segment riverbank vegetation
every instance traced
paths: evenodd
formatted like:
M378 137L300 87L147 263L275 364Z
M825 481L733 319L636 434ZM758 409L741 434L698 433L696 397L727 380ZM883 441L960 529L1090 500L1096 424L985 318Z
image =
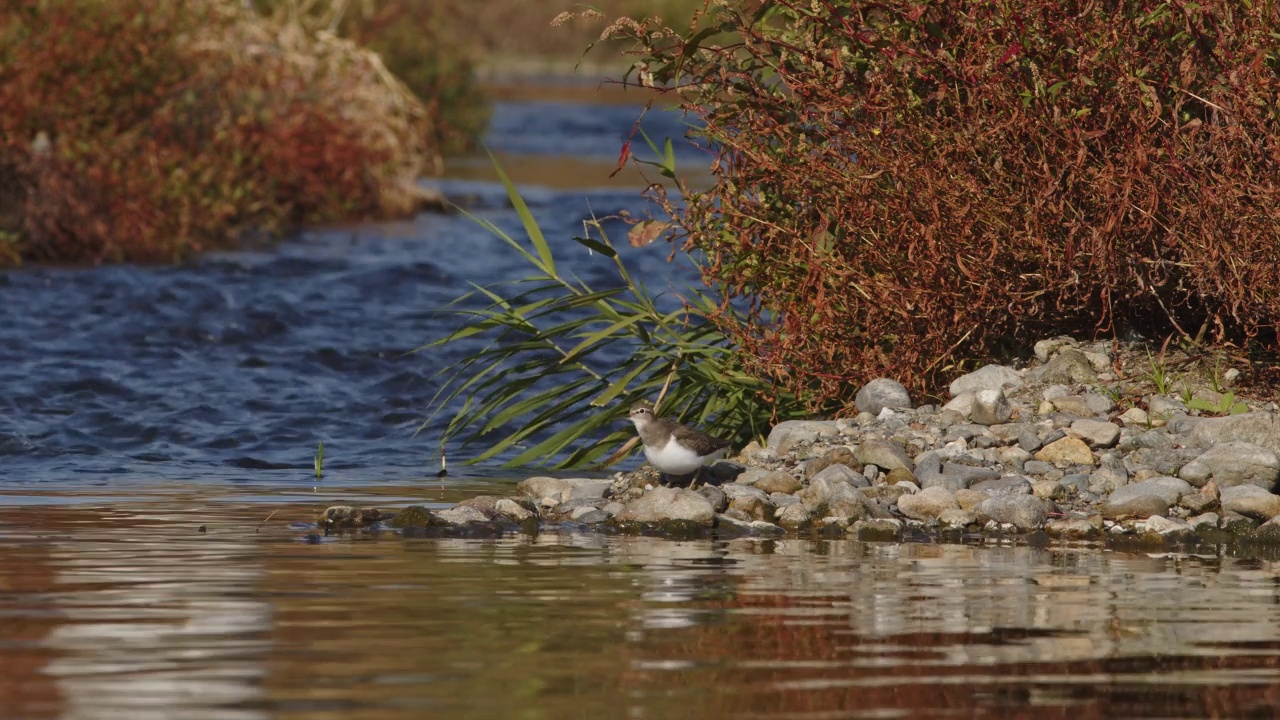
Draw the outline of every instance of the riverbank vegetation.
M228 246L249 233L275 234L298 224L406 213L420 203L416 179L439 168L431 111L385 68L378 56L290 12L255 12L241 4L203 0L174 3L151 0L70 0L58 3L8 0L0 22L0 266L26 262L170 261L203 249Z
M917 397L941 395L945 379L987 360L1027 352L1032 342L1055 335L1179 339L1188 346L1211 344L1274 348L1280 320L1280 104L1280 6L1239 1L1204 6L1139 1L1062 3L1050 0L939 3L756 1L706 4L686 27L651 19L618 18L604 33L610 42L630 44L626 85L657 91L695 118L693 139L713 150L715 185L706 191L684 185L672 167L659 167L668 187L650 186L654 198L671 221L668 238L699 261L712 300L698 311L733 350L736 372L759 381L751 391L781 413L853 414L857 388L876 376L898 379ZM622 332L603 312L579 331L582 338ZM685 420L707 417L700 406L677 409ZM549 402L530 401L524 412L546 411ZM628 400L646 389L634 385L618 395Z
M919 4L908 1L836 3L772 0L714 4L692 29L623 20L611 26L611 37L634 44L633 84L661 86L702 122L696 138L717 151L714 188L658 197L674 220L680 246L704 258L704 278L717 294L751 303L746 320L726 310L715 321L741 351L746 370L794 394L813 410L851 412L855 388L878 375L899 379L916 392L931 392L958 369L1055 334L1184 338L1188 342L1275 343L1280 307L1280 41L1280 5L1240 1L1206 4L1032 0Z

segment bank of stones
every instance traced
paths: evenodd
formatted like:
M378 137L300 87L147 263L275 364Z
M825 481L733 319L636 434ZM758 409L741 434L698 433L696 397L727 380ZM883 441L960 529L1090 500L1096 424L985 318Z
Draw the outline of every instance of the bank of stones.
M858 395L856 418L784 422L772 429L764 448L753 442L736 458L708 468L711 482L695 489L663 486L649 468L604 479L534 477L521 482L514 497L479 496L442 511L413 506L392 516L372 509L329 508L319 524L327 531L386 526L411 534L478 535L537 531L552 525L606 532L688 535L819 536L890 540L912 535L987 534L1087 539L1134 537L1144 540L1218 542L1235 538L1271 543L1280 539L1280 420L1275 403L1237 399L1222 387L1234 374L1214 379L1217 390L1184 382L1176 393L1159 394L1113 374L1120 346L1059 338L1037 343L1035 359L1022 368L988 365L954 380L947 403L916 405L892 379L873 379Z

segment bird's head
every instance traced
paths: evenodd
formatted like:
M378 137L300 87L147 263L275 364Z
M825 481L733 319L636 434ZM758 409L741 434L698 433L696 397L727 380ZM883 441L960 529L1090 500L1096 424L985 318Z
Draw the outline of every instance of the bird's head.
M653 405L646 401L640 401L631 406L628 416L628 419L636 426L637 430L641 430L654 420L655 416Z

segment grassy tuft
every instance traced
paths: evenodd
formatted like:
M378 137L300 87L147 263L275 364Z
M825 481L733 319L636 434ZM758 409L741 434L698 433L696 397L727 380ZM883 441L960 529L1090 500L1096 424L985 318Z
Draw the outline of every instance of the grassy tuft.
M434 415L448 408L457 408L444 431L444 442L456 438L488 446L470 461L502 459L510 466L573 467L614 461L624 455L634 431L621 425L631 403L642 398L659 401L663 413L742 441L761 435L778 413L785 418L796 405L788 395L774 396L768 383L742 372L734 346L707 318L710 313L725 311L701 292L691 291L681 307L665 311L631 272L596 217L584 222L584 236L573 238L601 262L611 264L617 279L608 289L596 289L564 273L536 221L515 188L498 167L509 196L524 225L525 239L516 239L482 218L474 218L530 264L530 275L513 284L476 288L457 300L451 310L467 322L460 330L421 349L485 338L484 349L442 373L446 380L433 402ZM626 359L620 364L601 358L611 353ZM466 308L478 300L487 303L483 308Z

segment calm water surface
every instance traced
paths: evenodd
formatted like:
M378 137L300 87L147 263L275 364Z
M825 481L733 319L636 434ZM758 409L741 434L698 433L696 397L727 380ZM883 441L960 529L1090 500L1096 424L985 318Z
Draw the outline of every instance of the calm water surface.
M437 481L434 427L413 436L439 383L436 374L474 348L405 354L453 326L435 310L476 282L518 278L526 268L464 216L426 216L400 223L311 232L273 249L212 255L178 268L27 269L0 275L0 718L670 718L1275 717L1280 711L1280 574L1271 560L1224 552L1127 554L1096 546L1022 547L753 540L677 542L566 531L485 541L406 539L388 533L307 540L318 512L335 501L392 508L416 502L442 506L477 493L509 493L513 481L485 468ZM610 283L609 266L568 240L590 213L645 212L637 177L606 178L635 110L555 102L510 102L499 105L490 142L517 179L566 266L595 285ZM519 225L483 161L462 161L443 188L477 213L516 233ZM653 287L678 293L694 275L655 247L627 257ZM650 135L679 135L680 118L654 114ZM320 440L327 446L325 480L309 478L312 453ZM682 150L681 163L696 163L697 150Z

